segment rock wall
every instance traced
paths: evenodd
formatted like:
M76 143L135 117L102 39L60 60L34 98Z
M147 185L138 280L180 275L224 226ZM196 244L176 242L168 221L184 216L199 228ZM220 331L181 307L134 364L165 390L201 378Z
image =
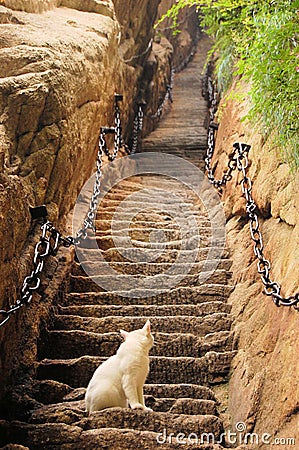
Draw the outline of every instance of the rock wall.
M31 0L3 0L1 3L2 5L14 10L24 11L30 13L40 13L51 10L58 7L65 7L87 12L93 12L105 15L107 14L112 17L113 15L113 4L111 0L104 0L106 1L98 0Z
M135 65L140 61L140 54L142 58L142 53L147 51L149 42L154 37L154 31L153 27L157 14L157 10L160 0L153 0L150 2L145 2L141 0L130 0L126 1L122 0L115 0L114 3L117 17L121 25L119 38L120 42L120 51L122 58L130 64ZM127 13L128 9L131 13Z
M298 379L299 365L298 361L299 347L298 335L299 313L292 308L283 307L277 308L269 297L262 294L262 284L257 273L256 262L244 205L245 199L241 196L240 175L235 173L233 179L224 189L223 200L227 218L227 236L234 262L232 269L236 288L230 298L234 315L236 335L239 351L234 361L230 386L230 411L232 418L232 424L242 421L246 423L248 433L252 431L260 435L260 443L255 448L269 448L268 444L262 444L261 437L264 432L272 435L270 439L296 437L298 446L298 414L299 408ZM250 164L249 175L253 181L252 195L257 203L261 215L260 226L264 240L264 254L272 262L271 278L281 284L283 295L291 295L298 291L299 233L299 173L291 172L290 168L281 155L270 136L265 140L258 127L240 121L246 114L249 106L247 101L240 102L235 99L222 101L218 114L220 122L217 138L217 146L213 163L217 162L216 177L220 177L227 164L228 156L231 152L233 142L238 141L248 143L252 146L249 155ZM249 89L243 84L236 92L243 95Z
M128 136L143 71L148 52L144 52L144 47L148 47L159 1L144 0L128 5L118 1L114 5L111 1L83 0L40 1L36 0L7 0L0 8L0 130L1 142L0 165L0 254L2 281L0 288L0 309L6 309L19 297L21 284L25 276L30 272L34 244L40 235L39 227L32 223L28 207L46 203L50 218L60 230L64 230L70 212L85 181L95 169L95 164L100 126L113 125L113 98L115 91L124 94L122 105L124 131ZM41 323L49 318L50 305L67 271L67 263L70 259L70 253L66 252L55 258L48 262L42 288L42 298L36 295L31 305L20 310L0 331L1 357L0 377L1 395L8 381L13 381L20 368L31 366L36 355L36 344ZM120 29L124 35L136 36L136 42L128 54L142 54L133 64L126 63L119 45L121 40ZM164 83L165 75L161 76L158 64L152 76L157 91ZM144 40L137 38L141 26ZM123 9L126 13L124 18L119 14ZM170 60L166 50L166 61Z
M187 61L190 54L194 51L199 35L200 30L199 25L199 18L195 7L186 7L180 11L178 19L178 27L179 33L175 34L172 25L171 19L165 19L162 23L157 26L156 40L158 41L160 36L165 36L172 45L174 50L173 63L174 67L179 70L184 67L185 62ZM173 0L162 0L159 6L158 13L158 17L162 17L170 8L176 2Z

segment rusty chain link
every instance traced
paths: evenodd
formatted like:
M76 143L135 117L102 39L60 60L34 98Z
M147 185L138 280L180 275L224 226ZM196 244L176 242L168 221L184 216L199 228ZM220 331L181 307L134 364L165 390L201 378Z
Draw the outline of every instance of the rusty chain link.
M207 152L205 162L208 178L221 195L222 193L222 188L226 183L232 179L232 172L237 169L241 173L243 177L240 183L243 195L246 201L246 211L249 218L250 233L254 244L254 253L257 259L257 269L264 287L264 295L271 296L276 306L292 306L299 312L299 292L289 297L285 297L281 295L281 288L280 284L270 278L271 263L265 257L263 251L264 249L262 235L259 228L259 221L257 213L257 206L251 194L252 190L252 180L247 176L248 168L248 153L251 147L247 144L237 142L233 144L234 151L229 155L228 169L220 180L215 179L213 169L211 164L215 146L215 131L219 127L214 121L217 108L217 94L212 79L209 75L206 80L207 84L207 94L209 105L209 119Z

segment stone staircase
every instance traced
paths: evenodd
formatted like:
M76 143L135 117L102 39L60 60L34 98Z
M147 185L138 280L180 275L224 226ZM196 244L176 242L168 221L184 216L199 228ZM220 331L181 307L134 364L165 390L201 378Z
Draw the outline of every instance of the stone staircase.
M96 235L77 254L81 264L74 262L68 292L58 305L51 329L40 346L35 378L28 387L28 395L34 398L25 420L0 423L3 442L23 445L31 450L120 449L179 449L185 446L191 449L217 450L225 446L223 417L219 412L219 403L213 390L228 382L231 361L234 355L230 308L226 301L233 288L229 284L231 262L226 251L219 250L220 257L215 270L214 252L209 258L211 238L211 224L203 204L188 188L175 180L153 174L125 179L107 193L98 210ZM84 402L85 389L96 367L116 351L121 342L119 328L129 331L142 327L149 317L156 343L151 351L150 371L145 388L146 405L152 408L154 412L115 408L86 415ZM207 110L201 95L200 75L208 44L203 40L194 59L185 70L175 77L174 103L170 112L162 121L158 129L144 140L143 151L163 151L187 157L198 165L206 142L206 133L203 123ZM191 228L184 232L177 223L176 209L182 206L176 204L174 197L165 195L166 189L170 193L179 191L187 206L185 217ZM134 192L140 192L140 204L126 202L126 207L117 224L117 246L110 226L116 210ZM128 229L126 217L128 205L138 209ZM98 258L98 250L93 247L96 241L102 254L116 273L112 276L107 264ZM194 247L192 243L197 232L200 236L199 245ZM205 282L199 284L199 273L206 272ZM101 286L110 281L109 292ZM126 234L131 237L131 246L127 246ZM128 280L133 277L133 288ZM88 269L89 277L81 266ZM190 226L195 220L197 228Z

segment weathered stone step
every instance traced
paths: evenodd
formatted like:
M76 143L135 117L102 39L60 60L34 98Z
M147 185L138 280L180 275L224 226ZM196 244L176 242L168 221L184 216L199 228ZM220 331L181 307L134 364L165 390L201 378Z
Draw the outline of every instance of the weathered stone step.
M190 134L187 135L185 130L179 133L177 129L169 130L170 132L169 136L165 135L165 133L157 131L155 132L155 136L147 138L143 142L142 151L145 152L162 151L160 152L170 153L173 155L180 155L179 149L185 151L191 149L202 150L206 150L207 146L207 130L203 127L195 127L190 130ZM175 140L172 138L175 132Z
M140 229L145 231L149 228L158 229L169 230L167 229L174 230L179 230L179 226L174 217L173 219L160 221L142 220L133 219L130 223L130 230ZM100 218L95 220L95 224L96 230L106 230L111 228L112 221L106 219L104 220ZM125 220L113 220L115 228L123 229L127 228L128 222ZM198 226L205 228L211 228L211 222L205 218L204 218L199 221Z
M84 402L62 403L43 407L34 411L31 416L30 423L40 424L45 423L63 423L78 426L84 430L103 428L126 428L144 431L153 431L157 433L165 427L167 427L168 431L174 433L179 432L179 428L184 423L184 431L188 433L201 431L201 433L210 432L219 438L222 431L222 423L216 415L205 413L194 413L190 414L181 412L175 412L175 409L181 410L191 408L191 404L192 400L187 403L187 399L182 399L173 407L173 411L169 412L134 410L127 408L113 408L93 413L88 416L84 410ZM215 402L208 401L209 407L207 405L207 401L195 400L192 407L196 409L200 407L207 410Z
M153 332L172 333L193 333L200 337L213 332L228 331L231 326L232 318L226 313L214 313L203 317L196 317L179 315L163 317L149 316L129 316L125 317L121 316L110 316L103 318L86 317L66 315L59 315L55 317L55 328L58 330L77 330L88 331L96 333L107 333L122 329L129 331L140 328L144 325L147 319L150 319Z
M109 231L103 230L96 231L96 235L97 241L101 239L112 239L116 237L120 242L128 237L133 241L148 242L158 242L162 240L167 241L179 241L192 238L199 235L200 239L206 238L211 236L211 228L198 226L190 228L187 230L183 230L183 235L179 228L175 228L157 229L157 228L148 226L145 230L145 228L130 227L132 228L120 228L114 227L114 229Z
M140 273L130 274L125 274L120 272L112 271L110 265L104 265L100 273L96 262L84 262L82 271L80 275L71 275L70 282L70 286L72 290L80 292L81 287L83 283L85 289L89 291L101 291L108 286L112 291L127 286L128 288L136 286L136 282L140 283L146 289L150 289L153 285L156 290L163 288L172 288L180 286L188 286L188 287L200 285L202 279L210 283L217 284L226 284L231 275L231 273L221 269L217 269L213 271L209 271L205 270L189 274L187 269L192 268L192 264L185 266L185 272L180 271L181 267L174 264L165 272L153 274L144 274ZM97 283L98 287L93 284Z
M142 196L139 197L138 190L136 193L136 198L131 200L129 196L122 201L116 201L106 196L102 200L99 204L97 211L98 215L100 215L102 211L112 212L117 208L120 213L128 211L135 211L137 212L145 210L151 214L151 212L156 213L160 213L163 211L169 213L178 211L183 212L186 210L199 212L200 207L184 198L179 200L169 193L170 194L169 198L165 197L165 192L161 193L161 198L157 198L154 191L146 197ZM207 217L203 215L203 217Z
M142 289L142 290L111 292L98 292L86 291L82 284L82 292L74 292L66 295L65 299L66 305L89 305L93 304L100 305L107 305L111 304L118 305L129 305L136 304L135 298L138 298L138 304L142 305L153 304L157 305L190 304L196 304L215 301L225 301L235 287L229 285L203 284L195 287L180 287L164 292L155 294L154 289L148 290Z
M223 431L223 427L222 423L218 417L211 415L191 415L164 413L150 412L142 410L132 411L126 409L115 408L94 413L88 417L81 420L77 425L83 428L84 430L100 428L111 425L116 428L126 428L135 429L143 431L153 431L158 433L166 427L169 432L176 433L180 432L183 428L186 433L203 433L208 432L212 433L219 438Z
M155 398L173 398L171 397L180 398L187 398L200 399L211 400L216 401L214 392L208 387L195 384L190 384L183 383L179 384L145 384L144 389L144 394L148 396L152 396Z
M231 311L231 305L218 301L195 304L166 305L141 305L137 304L133 305L82 305L59 307L59 314L64 315L72 315L84 317L103 318L107 316L151 316L160 317L180 315L189 316L196 316L198 317L220 312L229 314Z
M149 276L138 274L134 275L116 274L85 276L70 276L70 290L74 292L105 292L109 287L109 291L125 290L132 290L137 289L139 285L145 290L149 290L153 287L151 296L155 295L155 291L161 291L168 290L182 286L191 287L201 285L200 280L203 279L209 283L212 283L216 285L226 285L227 281L227 275L226 271L219 270L214 272L201 272L200 274L188 275L176 275L160 274ZM85 266L88 272L89 270L86 264Z
M183 398L175 399L177 398L156 399L146 398L146 405L155 411L164 412L169 412L173 414L201 415L212 415L216 416L218 415L216 402L211 400L207 400L188 398Z
M173 214L164 211L153 211L141 210L134 214L135 218L142 221L148 220L161 222L163 220L167 221L171 220L175 221L177 213L175 210ZM202 219L206 221L207 217L203 215L201 211L191 210L192 211L187 211L181 216L187 220L191 218L200 222ZM110 220L114 218L115 212L114 210L110 211L107 211L104 209L97 214L97 220ZM124 210L121 215L121 217L117 217L117 221L118 219L125 220L131 222L133 218L132 215L132 211L128 211Z
M195 248L191 250L179 249L169 249L161 251L161 253L155 249L148 248L145 250L138 248L130 248L126 247L110 248L105 251L101 250L101 255L104 260L110 262L135 262L141 263L143 262L168 263L172 261L177 261L178 257L180 263L192 263L196 261L211 261L215 259L221 259L221 255L224 258L228 256L228 252L222 249L224 247L217 246L209 247L205 247ZM81 262L86 261L99 261L99 249L94 249L76 248Z
M43 347L38 354L40 358L60 359L77 358L84 355L97 356L110 356L115 354L122 340L119 332L99 333L79 330L55 331L48 332ZM233 341L231 332L226 331L210 334L205 337L200 337L190 333L154 333L155 344L151 351L151 355L156 356L164 356L179 357L183 356L190 357L199 357L210 351L227 351L231 350Z
M220 444L210 444L206 443L198 445L200 441L200 434L197 442L188 442L188 432L185 437L186 443L182 440L181 430L176 433L174 438L169 432L168 427L164 427L157 432L135 430L123 427L122 429L109 427L84 430L80 427L76 425L69 425L61 423L37 424L28 424L20 422L10 422L1 421L0 425L3 436L4 443L17 443L21 442L32 450L80 450L78 449L99 450L105 449L114 450L135 450L140 449L149 450L153 449L170 450L181 450L183 446L191 450L224 450ZM218 433L219 439L222 431L219 424L219 429ZM212 422L214 431L218 423ZM187 424L190 428L190 422L186 421ZM216 436L214 442L218 442ZM178 425L179 421L177 418L176 422ZM242 446L242 450L247 448ZM200 429L200 433L204 432Z
M107 267L107 262L86 261L83 263L87 265L89 274L103 274L109 270L111 274L110 268L120 273L135 275L139 274L148 275L153 275L160 274L171 268L172 262L167 263L145 262L109 262L109 267ZM188 273L192 274L201 272L204 266L206 271L215 270L215 268L225 270L227 275L227 278L231 276L230 270L233 261L226 259L222 259L220 260L215 260L190 263L176 263L176 269L177 273ZM74 263L71 270L72 275L77 276L81 276L85 274L84 270L80 263ZM93 266L95 266L94 273L93 272Z
M111 235L107 236L91 238L91 237L85 239L83 244L85 249L91 248L92 249L97 248L101 250L107 250L110 248L126 248L128 252L137 248L142 248L156 250L180 249L189 250L197 250L205 244L205 248L212 238L208 232L207 235L196 233L189 237L184 236L181 238L171 240L166 238L164 232L160 229L154 236L153 240L139 240L130 238L130 248L126 247L128 243L128 237L123 235L117 236L117 243L115 243L115 239Z
M216 401L214 393L209 387L196 384L186 384L144 384L144 392L147 398L151 399L180 398L190 398ZM34 397L39 402L45 404L51 404L65 402L84 400L86 389L82 387L74 389L66 384L51 380L34 380Z
M133 192L131 190L129 193L123 192L117 194L114 192L108 192L99 204L99 209L103 210L107 208L113 209L114 208L127 208L127 207L138 210L146 208L153 211L158 210L162 208L167 209L180 207L181 205L198 211L204 210L199 197L193 197L198 200L197 204L191 201L191 196L183 195L179 197L170 191L169 190L169 195L163 190L149 189L147 196L144 187L142 191L136 190L136 195L134 192L134 197L131 196Z
M201 358L183 357L178 358L168 357L150 357L150 372L147 381L152 384L159 383L175 384L184 383L210 385L227 382L231 361L235 352L231 351L222 353L210 352ZM100 363L102 363L106 358L90 356L84 356L76 359L58 360L45 359L41 361L37 368L37 379L52 379L69 385L75 388L78 387L86 386L90 380L92 375Z
M181 414L190 416L197 415L195 416L211 415L218 416L216 405L216 402L212 400L187 398L161 398L157 399L150 396L145 396L145 404L152 409L155 413L169 413L174 415ZM80 400L78 401L64 402L43 406L33 411L30 416L29 423L55 423L76 424L87 416L85 409L85 400ZM134 411L125 411L129 416L134 414Z
M115 216L117 211L117 216L113 220L119 220L130 219L129 224L134 223L133 219L135 218L140 220L142 215L146 214L148 220L154 221L158 219L160 223L163 219L165 222L165 217L172 217L175 223L178 215L182 221L183 217L185 220L190 217L195 218L199 223L202 221L206 222L208 218L206 213L203 213L202 208L193 206L195 205L184 203L178 206L172 205L157 205L155 209L149 205L147 206L145 202L138 207L131 205L128 201L126 205L124 202L119 204L119 206L107 206L105 207L101 205L97 208L97 219L100 220L103 215L111 214L111 215Z

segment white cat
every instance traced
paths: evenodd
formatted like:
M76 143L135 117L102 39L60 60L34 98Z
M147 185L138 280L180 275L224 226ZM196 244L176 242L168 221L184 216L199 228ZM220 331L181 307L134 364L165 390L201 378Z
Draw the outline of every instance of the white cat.
M112 407L128 407L128 402L132 409L139 408L146 410L151 410L145 406L143 392L144 383L149 371L149 351L153 345L154 340L150 328L150 321L148 320L143 328L129 332L122 330L120 332L125 341L119 347L116 354L109 358L96 369L88 385L85 397L86 409L89 413Z

